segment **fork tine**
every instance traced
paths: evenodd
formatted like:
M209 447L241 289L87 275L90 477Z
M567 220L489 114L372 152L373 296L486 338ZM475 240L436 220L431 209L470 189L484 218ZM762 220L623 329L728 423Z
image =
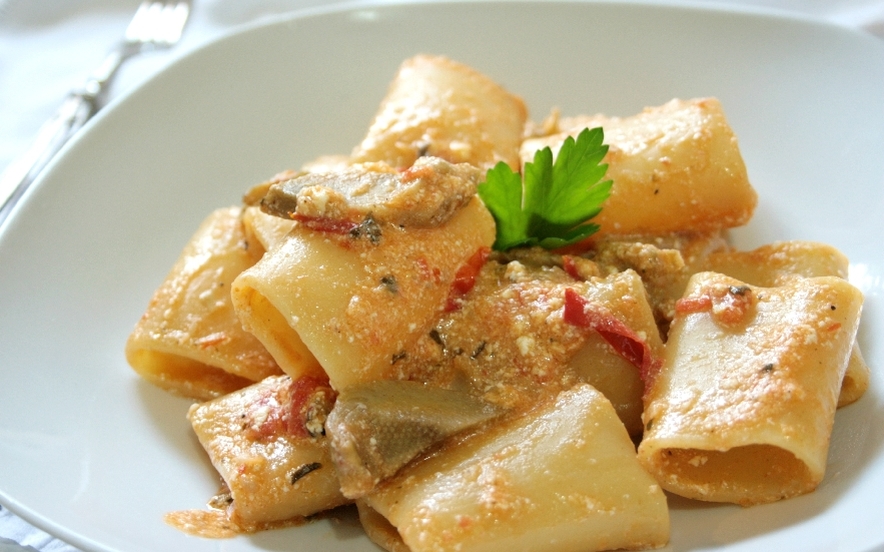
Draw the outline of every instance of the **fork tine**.
M171 44L177 43L180 38L189 15L190 5L188 2L180 1L173 6L166 7L170 10L169 21L167 29L166 43Z
M125 40L130 43L137 43L167 46L174 44L180 39L184 26L188 18L190 6L189 2L182 0L167 2L159 0L144 0L139 6L125 33Z
M134 42L143 41L145 30L151 27L149 20L154 19L151 13L151 9L154 4L152 0L144 0L139 6L135 14L131 20L125 32L125 40L128 42Z

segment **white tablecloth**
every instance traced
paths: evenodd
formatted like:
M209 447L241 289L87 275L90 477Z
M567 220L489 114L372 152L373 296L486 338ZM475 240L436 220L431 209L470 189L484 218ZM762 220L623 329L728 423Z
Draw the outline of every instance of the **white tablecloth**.
M24 152L34 138L40 126L53 112L70 89L75 86L101 61L111 45L121 36L140 0L0 0L0 171ZM293 10L315 7L331 3L323 0L194 0L194 8L181 43L174 50L153 52L129 61L117 76L110 93L111 98L117 97L148 79L172 60L237 26ZM862 29L884 38L884 0L694 0L701 4L740 4L799 13ZM39 551L76 552L74 548L33 527L0 506L0 552L16 549L15 542Z

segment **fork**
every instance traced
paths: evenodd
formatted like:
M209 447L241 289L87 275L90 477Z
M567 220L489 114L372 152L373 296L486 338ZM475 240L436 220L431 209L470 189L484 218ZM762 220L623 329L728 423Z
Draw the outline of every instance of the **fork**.
M66 99L50 120L42 126L34 143L21 158L10 164L0 176L0 227L29 186L66 142L102 107L106 97L108 85L124 61L144 51L160 48L168 48L178 43L190 12L190 0L143 0L128 26L123 38L98 67L85 81L82 86L71 91Z

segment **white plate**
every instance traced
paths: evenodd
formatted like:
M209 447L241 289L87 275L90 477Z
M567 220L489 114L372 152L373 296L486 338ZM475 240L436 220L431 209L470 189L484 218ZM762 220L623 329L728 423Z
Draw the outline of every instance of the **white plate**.
M557 105L566 114L594 112L627 115L676 97L719 96L739 137L751 178L762 197L755 221L737 233L738 245L748 247L779 239L814 239L834 244L851 256L851 278L868 296L859 340L874 371L871 389L860 402L838 412L826 479L815 493L776 504L745 509L672 499L672 550L867 550L884 546L881 499L884 494L884 253L884 47L871 37L817 23L755 13L611 3L458 3L391 6L277 21L228 37L186 57L99 116L36 186L0 234L0 502L28 520L86 550L150 551L374 550L352 518L221 541L192 539L163 524L163 514L175 509L202 508L219 484L183 417L189 402L170 396L139 380L124 361L123 343L155 289L200 221L214 208L236 203L247 186L324 153L346 153L361 137L400 61L418 52L446 54L486 72L525 99L537 119Z

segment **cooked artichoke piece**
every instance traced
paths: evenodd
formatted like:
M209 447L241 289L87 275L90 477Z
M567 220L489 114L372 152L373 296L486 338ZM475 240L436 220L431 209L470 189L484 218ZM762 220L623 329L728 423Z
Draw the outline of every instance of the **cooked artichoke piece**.
M501 410L462 391L429 386L419 382L384 380L354 386L342 390L326 422L326 431L331 439L332 458L337 467L342 491L345 496L355 498L370 492L378 483L393 475L403 466L436 443L463 430L476 426L501 414Z
M484 176L478 168L465 163L453 164L437 157L425 157L417 160L411 168L401 171L383 163L368 163L352 165L333 172L305 173L270 186L261 203L262 209L267 213L286 218L326 219L359 222L370 216L378 222L389 222L408 227L435 227L446 221L475 195L477 186Z

